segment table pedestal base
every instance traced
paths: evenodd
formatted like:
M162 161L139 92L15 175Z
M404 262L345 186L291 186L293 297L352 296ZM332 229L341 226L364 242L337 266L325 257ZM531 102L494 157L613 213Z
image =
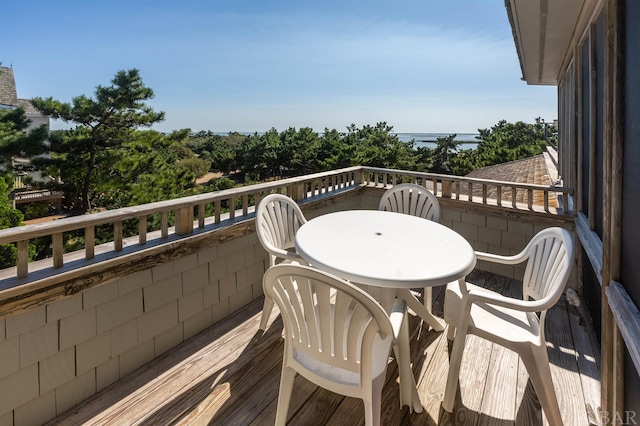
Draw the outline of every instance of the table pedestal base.
M401 298L405 300L408 306L430 326L436 331L443 331L444 327L420 301L412 294L410 289L406 288L397 288L396 291L396 295Z

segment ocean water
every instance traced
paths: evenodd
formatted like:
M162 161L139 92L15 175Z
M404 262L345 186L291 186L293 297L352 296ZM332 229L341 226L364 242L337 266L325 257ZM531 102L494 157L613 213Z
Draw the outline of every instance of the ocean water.
M446 137L453 133L394 133L401 141L406 142L413 140L415 141L415 147L424 147L435 148L437 138L442 137ZM478 142L476 138L479 134L475 133L456 133L456 137L455 140L463 143L459 147L459 149L475 149Z
M415 141L415 147L423 147L436 148L436 138L448 136L453 133L391 133L397 135L399 140L404 142ZM462 143L459 147L459 149L475 149L478 142L476 138L479 134L475 133L458 133L455 140ZM212 133L224 136L228 135L228 132L214 132ZM239 134L251 135L256 132L238 132ZM265 132L257 132L258 134L262 134Z

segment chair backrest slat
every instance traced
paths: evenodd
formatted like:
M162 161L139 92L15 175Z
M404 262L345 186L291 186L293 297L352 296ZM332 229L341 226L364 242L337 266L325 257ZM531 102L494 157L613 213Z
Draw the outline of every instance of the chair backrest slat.
M270 263L272 267L275 264L276 258L286 258L286 250L293 247L296 231L307 221L300 208L294 200L282 194L270 194L261 200L256 209L256 231L259 239L262 245L270 254Z
M438 222L440 214L440 208L439 203L435 195L426 188L416 184L399 184L387 190L383 195L379 204L378 210L402 213L420 217Z
M528 259L523 280L523 298L538 300L549 298L555 303L564 289L571 267L571 263L573 256L573 245L570 233L562 228L548 228L535 235L525 249Z
M371 355L372 347L365 348L366 339L372 339L371 331L375 331L373 340L367 343L378 347L383 340L390 346L393 334L389 318L380 305L370 296L349 283L309 267L297 265L278 265L270 268L265 274L263 283L265 294L277 303L282 313L287 337L296 353L322 360L327 363L349 371L360 372L363 353Z

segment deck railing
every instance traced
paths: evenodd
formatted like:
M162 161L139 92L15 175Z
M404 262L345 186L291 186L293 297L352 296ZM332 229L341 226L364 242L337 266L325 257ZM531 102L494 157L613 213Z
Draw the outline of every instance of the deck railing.
M84 259L93 259L95 255L95 230L97 226L113 225L113 251L118 252L123 250L123 221L133 219L138 221L138 243L141 247L147 244L147 238L152 231L147 230L147 220L150 215L160 215L159 239L167 239L172 233L179 236L193 233L194 227L204 228L206 223L219 224L223 219L233 221L248 218L264 195L276 192L284 193L300 201L312 196L319 196L359 186L360 167L354 167L225 190L171 200L123 208L91 214L67 218L45 223L11 228L0 231L0 244L17 243L18 255L15 276L19 279L26 278L29 274L28 249L30 240L42 237L52 237L52 256L50 260L52 268L61 268L64 264L63 234L80 230L84 231ZM171 227L169 217L172 212L175 225ZM222 206L231 206L240 208L230 208ZM1 277L6 276L3 270Z
M40 201L57 200L62 198L64 194L60 191L57 191L46 189L42 190L38 190L16 191L14 194L14 200L16 204L26 203Z
M448 175L364 167L362 180L364 185L373 186L390 186L401 183L417 183L429 188L439 197L502 207L512 209L545 212L556 214L572 214L570 203L570 197L574 193L571 188L530 184L472 178Z
M263 183L193 196L61 219L55 221L0 230L0 244L12 243L17 245L17 263L15 267L0 270L0 291L30 282L29 275L36 270L63 268L65 261L64 242L63 234L82 231L84 238L84 253L79 255L88 261L96 256L96 227L112 226L112 237L109 243L103 243L100 247L115 256L123 250L125 239L123 223L130 220L137 221L138 236L133 235L134 243L127 241L128 246L137 244L140 250L144 249L150 240L162 241L192 235L195 227L203 229L207 226L252 218L255 207L266 194L277 192L287 194L300 203L311 198L329 197L343 191L358 189L364 186L385 188L403 182L419 183L431 189L440 197L472 203L497 206L503 208L564 215L571 214L568 203L571 189L486 180L427 173L367 167L353 167ZM52 258L38 261L33 265L29 263L29 241L43 237L51 237ZM159 229L149 230L147 224L150 215L160 215ZM527 194L527 203L516 202L516 194L521 190ZM561 209L550 206L556 195L563 201ZM540 206L533 202L535 193L542 193L544 201ZM487 195L489 188L497 188L497 198L493 199ZM507 203L503 194L510 193L513 200ZM78 252L74 252L74 259L78 259ZM481 195L475 196L478 187Z

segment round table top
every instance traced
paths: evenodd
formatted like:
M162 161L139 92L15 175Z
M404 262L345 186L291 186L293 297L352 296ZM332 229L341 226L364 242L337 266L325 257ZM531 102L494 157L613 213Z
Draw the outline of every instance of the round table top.
M463 237L451 229L432 221L410 215L383 211L367 210L351 210L326 214L310 220L297 231L295 238L295 246L298 253L313 266L342 278L363 284L382 287L413 288L442 285L466 276L475 267L476 257L473 249Z

